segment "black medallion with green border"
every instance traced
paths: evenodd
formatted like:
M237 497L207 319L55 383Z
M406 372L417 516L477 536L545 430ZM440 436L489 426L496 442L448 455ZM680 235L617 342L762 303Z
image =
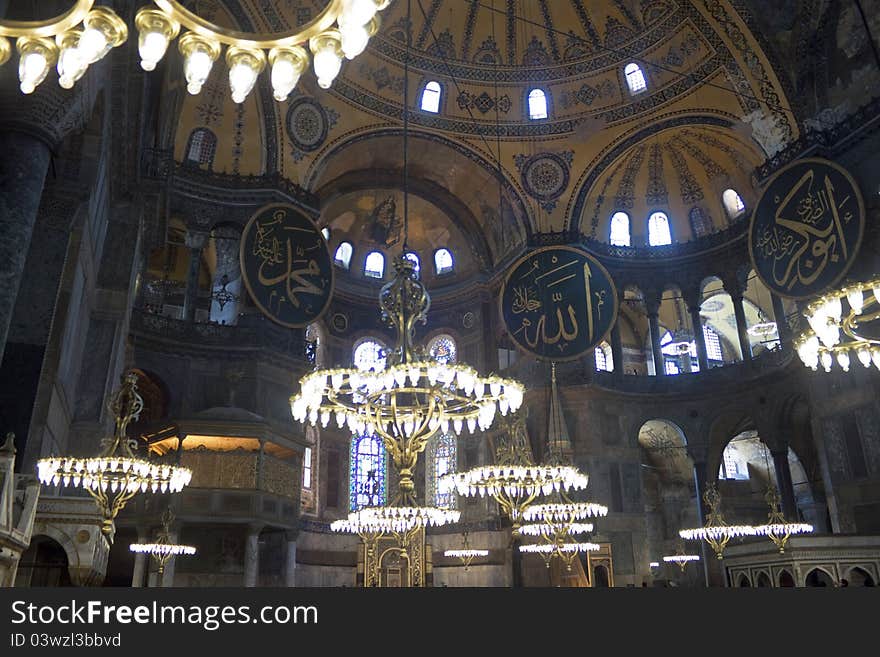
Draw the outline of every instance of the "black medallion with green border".
M802 159L789 164L770 179L752 215L749 233L749 252L755 272L768 288L779 296L800 299L816 297L837 284L853 264L861 245L866 219L863 199L857 184L847 171L835 163L824 159Z
M552 246L538 249L519 259L509 270L501 291L500 304L502 319L509 335L519 349L545 360L564 361L581 357L606 338L616 319L618 307L617 292L610 274L596 259L581 249L568 246Z
M327 243L318 227L306 216L292 205L272 204L260 208L249 220L242 234L240 246L240 265L245 286L257 306L272 321L289 328L302 328L320 318L328 307L334 289L334 270Z

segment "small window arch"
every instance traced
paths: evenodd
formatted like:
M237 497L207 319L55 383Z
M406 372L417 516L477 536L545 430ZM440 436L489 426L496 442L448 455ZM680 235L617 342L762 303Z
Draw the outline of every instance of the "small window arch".
M352 437L350 448L350 510L354 511L366 507L384 506L386 500L386 481L385 472L386 452L381 440L376 434L360 434Z
M740 195L734 189L726 189L722 195L722 200L728 215L731 219L735 219L741 216L745 211L745 205Z
M624 72L629 90L632 96L647 90L647 82L641 67L637 64L632 62L625 67Z
M416 276L418 278L420 274L420 259L417 253L410 251L405 253L404 257L408 260L413 263Z
M693 236L696 238L700 238L710 234L713 229L711 217L701 207L697 206L691 209L689 213L689 219Z
M366 256L364 271L365 276L378 279L384 278L385 259L382 253L377 251L373 251Z
M435 268L437 275L447 274L453 271L454 267L454 260L451 251L445 248L439 248L434 255Z
M548 103L546 93L541 89L535 88L530 91L528 95L528 115L530 120L538 120L548 118Z
M456 496L454 491L442 492L439 483L441 477L456 471L457 451L457 440L454 433L448 432L435 434L428 451L429 453L426 487L428 491L428 496L436 507L454 509L456 505Z
M596 371L603 371L612 372L614 368L613 356L611 347L607 342L603 342L595 348Z
M353 352L353 361L354 365L358 370L365 371L373 370L378 371L384 370L386 362L385 345L379 341L371 338L366 338L358 343Z
M214 133L206 128L197 128L190 133L186 153L186 161L201 166L203 165L210 169L212 167L217 145L217 139Z
M614 212L611 218L610 229L610 244L617 246L631 246L631 241L630 220L628 215L624 212Z
M723 354L718 333L708 325L704 323L703 330L708 360L712 361L721 362L723 361Z
M336 250L334 258L335 264L345 269L349 269L351 260L353 253L353 247L351 243L343 241L339 244Z
M446 334L442 334L432 338L428 344L428 352L431 358L443 364L453 364L457 362L457 344L452 336Z
M650 215L648 225L649 246L655 246L668 245L672 242L668 218L666 214L662 212L655 212Z
M442 89L438 81L428 81L423 89L420 104L421 110L432 113L438 113L440 108Z

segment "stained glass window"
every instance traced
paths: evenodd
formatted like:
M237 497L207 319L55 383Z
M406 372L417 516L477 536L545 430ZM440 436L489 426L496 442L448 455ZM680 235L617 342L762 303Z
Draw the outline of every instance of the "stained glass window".
M696 206L689 211L689 218L692 232L695 238L699 238L711 233L713 229L712 221L708 214L700 207Z
M441 493L439 489L439 478L446 474L456 471L457 443L455 433L447 432L436 435L432 442L430 453L427 487L430 498L435 506L443 508L455 508L456 502L456 496L454 492Z
M422 94L420 107L424 111L432 113L438 113L440 108L441 94L442 93L440 84L436 81L429 81L425 86Z
M447 248L441 248L435 252L434 257L436 273L439 275L451 272L453 270L454 264L452 253Z
M669 245L672 242L668 218L666 214L662 212L656 212L650 215L648 224L649 246Z
M617 212L611 217L610 232L610 244L618 246L631 246L630 220L628 215L624 212Z
M205 165L210 169L212 165L216 150L217 142L217 138L213 132L205 128L198 128L190 134L187 152L187 161L201 165Z
M341 242L337 248L334 259L335 263L345 269L349 269L351 259L353 252L353 246L348 242Z
M544 119L548 118L548 107L546 93L540 89L533 89L529 92L528 99L529 119L533 120Z
M637 63L630 63L625 67L624 71L627 83L631 94L634 95L644 91L647 87L646 79L642 70Z
M596 371L613 371L614 367L612 351L610 346L607 342L603 342L595 348Z
M383 370L385 366L385 348L383 344L373 339L365 339L358 344L355 349L353 355L353 362L355 367L362 371L377 370L375 371Z
M719 336L712 328L707 325L703 325L703 330L707 353L708 360L721 362L723 358Z
M385 471L386 453L380 438L374 434L360 434L352 437L350 453L350 510L355 511L364 507L379 506L386 504L386 486Z
M448 335L438 335L431 340L428 345L428 351L430 356L435 360L443 364L457 363L457 346L454 339Z

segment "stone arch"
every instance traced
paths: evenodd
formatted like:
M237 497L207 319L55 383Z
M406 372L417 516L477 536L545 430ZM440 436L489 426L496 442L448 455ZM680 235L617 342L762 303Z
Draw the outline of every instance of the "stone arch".
M823 567L818 566L811 569L804 577L804 587L831 587L835 586L835 579L827 569Z
M69 550L60 542L45 532L32 536L29 547L23 552L19 561L18 572L16 578L21 586L71 586L69 571L71 561ZM23 581L26 576L28 581Z
M766 571L762 570L758 572L756 579L756 587L762 587L769 588L773 586L772 581L769 575Z
M777 579L778 585L781 588L792 588L797 586L794 579L790 572L786 569L784 569L779 572Z
M857 566L852 566L847 572L846 578L849 582L849 586L855 586L872 587L877 585L875 579L868 570L869 567Z
M750 579L746 573L740 573L737 579L737 587L752 587L752 583Z

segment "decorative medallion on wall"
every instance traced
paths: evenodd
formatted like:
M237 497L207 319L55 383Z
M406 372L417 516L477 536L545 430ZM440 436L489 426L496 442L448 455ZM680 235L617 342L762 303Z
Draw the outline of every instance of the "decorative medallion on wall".
M467 329L472 329L475 323L475 314L471 311L467 311L462 317L462 326Z
M338 113L330 109L326 109L313 99L305 96L301 96L291 101L286 117L286 127L288 136L293 146L293 157L295 161L299 161L307 154L319 149L325 141L329 131L336 123L338 119Z
M501 291L500 304L501 316L509 335L518 348L543 360L564 361L581 357L606 338L616 320L618 307L617 292L610 274L595 258L579 248L564 246L552 246L538 249L519 259L509 270Z
M276 323L291 328L304 327L322 316L331 300L334 284L334 270L326 240L315 224L292 205L272 204L263 207L254 214L245 226L240 243L240 264L243 280L250 295L263 314Z
M335 313L331 319L331 326L335 333L345 333L348 329L348 325L349 325L347 316L341 313Z
M753 266L758 276L771 291L781 296L798 299L817 296L840 281L855 261L863 237L865 222L864 202L857 184L847 171L832 161L815 158L796 161L782 169L769 180L752 216L749 234L749 249Z
M566 151L557 154L549 152L537 154L532 156L518 155L514 158L515 163L521 174L522 184L529 195L538 200L542 207L548 212L554 210L558 199L567 188L569 181L569 172L573 157L573 151Z

